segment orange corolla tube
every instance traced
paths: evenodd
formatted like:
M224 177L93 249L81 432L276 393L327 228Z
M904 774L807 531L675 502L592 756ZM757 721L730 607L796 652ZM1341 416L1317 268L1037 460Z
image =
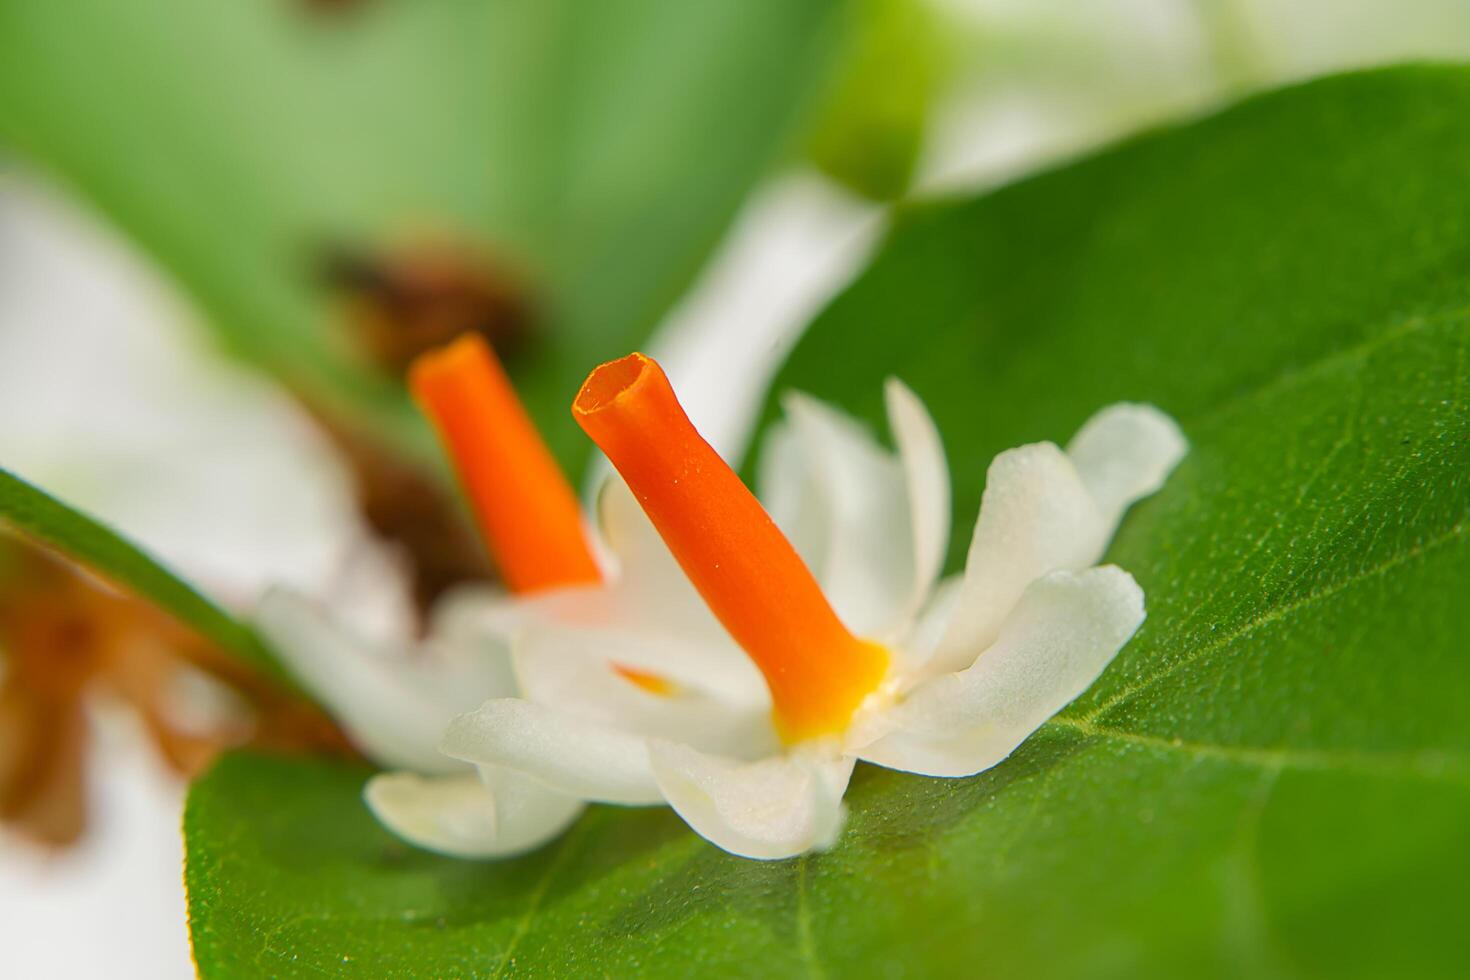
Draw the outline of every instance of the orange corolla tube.
M433 424L456 470L483 536L510 590L519 593L601 581L601 574L586 539L577 499L487 343L477 334L466 334L443 348L419 356L410 367L409 384L414 397Z
M860 703L881 684L890 659L886 648L853 636L840 621L804 562L743 482L694 429L658 363L637 353L598 367L586 380L573 405L573 416L618 469L666 543L713 613L761 670L772 694L778 731L789 742L835 733L846 727Z

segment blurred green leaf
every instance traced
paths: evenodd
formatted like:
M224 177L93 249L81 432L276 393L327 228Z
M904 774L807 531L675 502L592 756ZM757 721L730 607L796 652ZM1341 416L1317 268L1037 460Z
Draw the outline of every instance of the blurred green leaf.
M283 668L251 627L231 616L136 545L81 512L75 510L7 470L0 468L0 528L9 528L72 559L108 581L156 604L223 650L280 681L288 678Z
M421 431L401 394L354 351L318 271L323 250L340 242L368 251L422 232L465 239L528 280L546 324L544 339L517 368L529 402L563 462L576 463L588 450L566 415L570 397L590 366L635 347L688 284L750 187L789 143L816 81L824 76L837 0L385 0L330 4L293 0L203 3L192 0L84 0L61 4L0 2L0 139L63 177L145 247L185 285L232 346L333 409L375 424L379 436L417 446Z
M733 859L692 835L668 812L596 808L563 839L524 859L483 866L413 852L376 827L358 799L364 771L235 755L194 786L186 811L187 879L196 960L205 976L355 972L381 976L493 975L1161 977L1461 975L1462 888L1470 867L1470 672L1463 641L1470 624L1470 273L1470 68L1415 68L1337 78L1274 94L985 197L910 210L869 271L816 322L779 379L879 421L882 378L894 373L912 384L934 410L956 473L957 558L994 452L1032 439L1066 439L1093 410L1118 398L1154 401L1180 418L1194 449L1164 490L1131 513L1109 555L1144 584L1151 618L1097 685L999 767L972 779L935 780L861 767L849 796L851 822L835 851L777 864Z
M825 104L808 140L810 156L820 169L858 193L876 200L896 200L907 191L920 155L934 103L947 69L948 53L943 42L941 15L925 0L856 0L851 9L852 25Z

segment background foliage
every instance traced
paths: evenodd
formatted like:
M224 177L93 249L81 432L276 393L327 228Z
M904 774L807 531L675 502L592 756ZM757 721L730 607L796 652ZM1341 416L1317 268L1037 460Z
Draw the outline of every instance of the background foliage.
M190 292L228 344L342 418L401 448L420 445L422 432L395 382L369 364L320 273L326 254L343 247L372 256L421 237L477 251L524 290L541 328L514 368L532 411L565 464L579 466L587 450L565 414L566 394L592 364L634 348L693 277L751 185L784 152L823 88L848 27L841 0L514 0L313 3L303 0L208 4L187 0L83 0L70 4L0 3L0 140L70 183L147 250Z

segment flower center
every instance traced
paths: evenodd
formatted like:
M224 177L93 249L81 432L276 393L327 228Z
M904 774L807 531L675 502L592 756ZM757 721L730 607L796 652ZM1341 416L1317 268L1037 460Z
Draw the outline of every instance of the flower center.
M481 532L510 590L519 593L601 581L601 574L589 548L581 522L577 499L520 401L492 350L479 335L466 334L443 348L419 356L410 367L409 382L414 397L435 428L454 466Z
M855 637L841 623L808 568L750 491L694 429L658 363L640 354L633 354L594 369L573 403L573 416L623 476L676 559L718 619L763 673L773 699L777 729L788 743L843 731L864 699L879 686L887 669L890 654L881 646Z

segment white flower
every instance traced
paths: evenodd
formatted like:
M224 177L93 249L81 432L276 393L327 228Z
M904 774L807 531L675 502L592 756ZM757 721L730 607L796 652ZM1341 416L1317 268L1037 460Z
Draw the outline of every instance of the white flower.
M370 778L363 796L376 817L396 834L421 847L459 857L500 857L531 850L561 833L583 809L583 800L557 791L512 770L467 766L436 751L448 720L489 698L519 694L510 666L507 644L491 635L457 636L451 627L437 626L430 639L410 650L394 649L362 640L310 601L282 589L268 591L257 608L256 623L301 683L323 703L359 750L374 762L391 770Z
M950 530L948 477L939 436L917 397L895 380L885 390L898 456L885 452L855 422L807 397L789 397L784 424L772 432L762 470L762 493L790 545L735 477L693 431L656 363L636 354L593 372L573 411L627 480L603 488L599 520L622 573L608 588L551 593L516 627L512 661L524 698L500 697L454 720L440 745L444 753L496 773L510 770L568 796L637 806L667 802L698 832L730 853L771 860L831 846L843 825L842 797L856 759L934 776L968 776L995 765L1092 683L1144 620L1142 591L1128 574L1112 566L1095 567L1127 507L1158 488L1186 449L1173 420L1147 405L1114 405L1093 416L1064 451L1049 442L1009 450L992 463L963 577L937 585ZM460 611L493 626L495 611Z
M498 628L469 634L455 628L452 609L437 610L430 639L410 650L383 649L354 635L308 601L279 589L266 594L257 611L257 623L297 678L330 711L359 750L377 764L396 770L371 778L363 795L379 820L406 840L434 851L465 857L505 856L532 849L560 833L584 809L582 799L555 790L512 769L474 767L439 754L436 746L450 718L490 698L516 696L520 691L510 667L507 636L521 617L537 608L527 596L573 584L596 582L601 573L583 530L578 504L487 345L473 334L418 360L411 371L411 386L448 448L488 544L515 594L495 593L487 605Z

